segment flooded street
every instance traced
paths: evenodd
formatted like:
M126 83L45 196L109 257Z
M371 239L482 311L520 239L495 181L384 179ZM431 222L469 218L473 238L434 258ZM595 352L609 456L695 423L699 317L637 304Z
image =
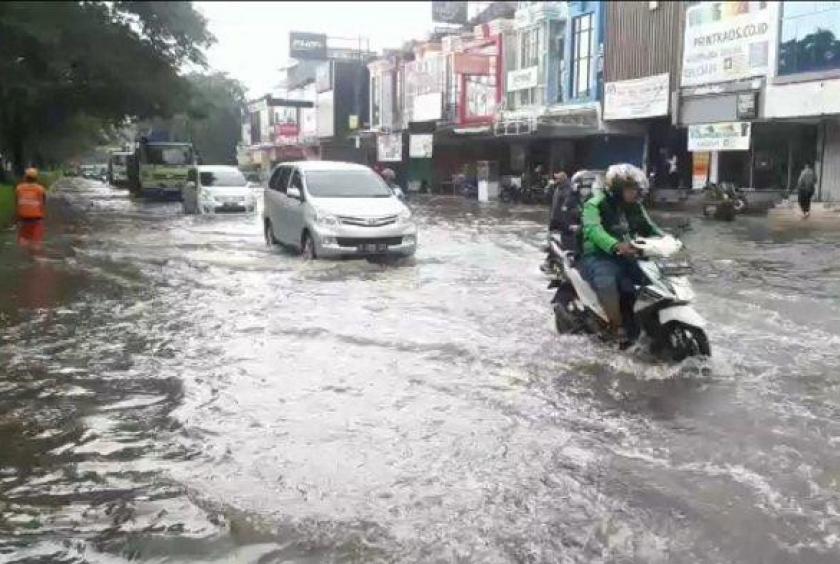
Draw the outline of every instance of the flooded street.
M764 217L719 224L686 215L656 216L665 227L679 230L696 266L697 309L709 319L713 359L706 364L666 365L615 351L587 337L560 337L554 332L545 280L539 270L547 209L488 206L441 197L416 203L420 245L415 259L393 265L362 261L312 262L265 246L259 217L184 217L180 204L139 203L97 182L65 181L52 203L44 251L35 258L17 247L13 231L0 233L0 557L1 562L675 562L836 563L840 558L840 233L803 226L776 232Z

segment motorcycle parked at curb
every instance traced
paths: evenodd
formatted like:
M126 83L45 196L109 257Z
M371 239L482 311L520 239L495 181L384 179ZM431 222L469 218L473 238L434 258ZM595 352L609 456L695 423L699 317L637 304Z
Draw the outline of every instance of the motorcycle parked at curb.
M731 183L724 182L719 184L709 183L704 187L705 195L705 201L703 207L704 216L726 221L732 221L737 214L742 214L747 211L749 204L746 197L741 190Z
M636 238L631 243L640 253L638 264L648 283L637 288L637 297L634 307L634 314L641 329L651 339L651 352L662 355L677 363L691 356L711 356L708 337L705 331L706 322L691 305L695 295L687 277L691 270L687 262L670 260L682 247L682 242L669 235L653 238ZM560 235L552 234L549 244L550 252L549 289L556 289L552 303L557 331L562 334L574 334L587 333L605 336L609 334L609 323L595 292L576 267L574 253L562 249Z

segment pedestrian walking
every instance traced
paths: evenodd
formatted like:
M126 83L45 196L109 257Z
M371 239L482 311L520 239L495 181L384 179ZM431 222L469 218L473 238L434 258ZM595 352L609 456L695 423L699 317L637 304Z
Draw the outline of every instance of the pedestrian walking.
M815 192L816 180L816 176L814 171L810 164L806 163L799 176L797 183L798 201L804 218L810 217L811 201Z
M18 243L24 247L37 248L43 239L45 231L44 225L46 196L46 191L43 186L38 183L38 171L34 168L30 168L25 171L23 182L16 186L16 216L19 228L18 235Z

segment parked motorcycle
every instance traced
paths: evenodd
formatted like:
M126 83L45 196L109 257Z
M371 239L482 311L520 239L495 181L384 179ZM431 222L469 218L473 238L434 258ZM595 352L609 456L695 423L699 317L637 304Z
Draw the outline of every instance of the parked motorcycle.
M651 351L676 362L692 356L710 356L711 352L704 320L691 305L695 296L687 277L691 270L687 263L670 260L682 247L682 243L670 235L656 238L637 238L630 243L641 253L637 263L647 279L647 284L637 288L637 297L634 307L636 320L644 333L651 339ZM607 336L609 329L608 319L599 302L595 292L575 266L573 253L562 250L560 236L555 234L550 239L550 289L556 289L552 304L554 311L556 329L562 334L592 333Z
M703 212L705 216L720 220L728 221L732 221L737 214L741 214L746 212L748 208L748 200L741 190L731 183L724 182L719 184L711 183L707 183L704 189L705 193L705 200L703 208Z

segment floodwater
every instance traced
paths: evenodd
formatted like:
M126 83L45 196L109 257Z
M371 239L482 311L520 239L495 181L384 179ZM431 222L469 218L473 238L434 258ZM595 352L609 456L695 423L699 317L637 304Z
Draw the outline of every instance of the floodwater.
M807 226L777 230L764 218L744 218L727 225L684 215L658 216L663 224L680 231L696 265L697 308L709 319L713 360L668 366L587 339L555 335L540 263L545 210L494 207L444 198L416 203L422 244L415 259L396 264L310 262L264 245L258 217L186 217L178 204L140 203L101 184L74 179L54 197L43 251L19 250L12 231L0 236L0 561L21 563L204 562L673 562L837 563L840 551L840 234Z

